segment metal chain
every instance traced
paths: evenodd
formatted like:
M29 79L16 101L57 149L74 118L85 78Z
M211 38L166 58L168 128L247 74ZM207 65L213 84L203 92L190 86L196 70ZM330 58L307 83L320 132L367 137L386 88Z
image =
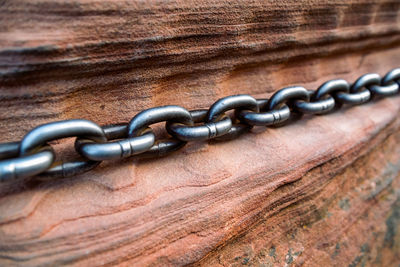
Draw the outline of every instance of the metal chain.
M212 139L221 140L228 140L236 138L254 126L280 126L288 123L294 115L300 116L304 114L326 114L340 108L343 104L352 105L359 105L367 102L373 98L385 97L398 94L400 85L400 67L389 71L382 79L379 74L371 73L363 75L350 85L347 81L340 79L331 80L324 83L315 91L308 90L299 86L283 88L272 95L270 99L256 99L249 95L235 95L222 98L217 101L208 109L189 111L179 106L164 106L147 109L139 113L128 123L105 126L101 127L91 121L79 119L54 122L39 126L28 132L20 142L0 143L0 181L6 181L39 175L56 176L66 177L86 172L99 165L101 161L129 157L135 155L139 157L157 157L166 155L181 148L189 141L203 141ZM54 150L47 142L67 137L76 137L75 144L75 149L82 159L71 162L55 162L56 156ZM162 140L157 139L149 125L166 121L165 128L170 137ZM226 114L232 110L233 114Z

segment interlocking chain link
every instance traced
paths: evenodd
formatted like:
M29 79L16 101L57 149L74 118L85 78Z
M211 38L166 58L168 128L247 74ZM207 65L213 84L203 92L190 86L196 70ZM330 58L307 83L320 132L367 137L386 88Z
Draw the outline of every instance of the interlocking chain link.
M338 109L343 105L357 105L365 103L374 98L393 96L399 94L400 80L400 67L389 71L382 79L379 74L371 73L363 75L350 85L347 81L340 79L331 80L324 83L314 91L298 86L283 88L272 95L270 99L256 99L249 95L233 95L217 100L209 109L195 110L189 111L182 107L173 105L150 108L140 112L128 123L109 125L101 127L91 121L79 119L54 122L38 126L26 134L20 142L0 143L0 181L7 181L41 175L60 177L71 176L86 172L99 165L101 161L124 158L132 156L145 157L157 157L166 155L181 148L188 142L214 139L219 140L228 140L236 138L255 126L282 126L289 122L292 115L313 114L326 114ZM55 152L47 142L67 137L76 137L74 148L82 158L72 162L56 162ZM164 121L166 130L170 137L159 141L153 131L149 126ZM233 110L232 114L226 113Z

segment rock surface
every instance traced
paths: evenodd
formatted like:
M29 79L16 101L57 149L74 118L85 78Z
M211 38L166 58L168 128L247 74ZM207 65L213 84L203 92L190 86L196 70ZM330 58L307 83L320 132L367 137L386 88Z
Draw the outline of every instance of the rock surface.
M213 143L195 142L169 157L152 160L128 160L104 163L95 170L76 177L52 181L36 181L14 184L0 184L0 265L34 266L72 264L84 266L103 265L171 265L342 266L398 266L400 262L400 95L322 116L305 116L302 120L280 128L258 127L234 141ZM400 63L400 30L398 1L136 1L38 1L0 1L0 142L19 140L32 127L54 120L84 118L103 124L127 121L140 110L158 105L177 104L189 109L206 108L218 98L237 93L246 93L258 97L267 97L283 86L300 85L313 89L328 79L343 78L350 81L367 72L384 73ZM70 148L72 140L54 142L58 152L74 154Z

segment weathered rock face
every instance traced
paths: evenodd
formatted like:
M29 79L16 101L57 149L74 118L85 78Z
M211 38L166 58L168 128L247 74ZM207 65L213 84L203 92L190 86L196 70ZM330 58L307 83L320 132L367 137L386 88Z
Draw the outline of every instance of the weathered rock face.
M376 146L373 150L356 149L342 155L312 169L298 181L284 186L276 190L261 202L268 204L259 210L257 221L239 237L233 237L220 249L213 252L201 263L214 266L221 265L232 265L281 266L285 265L324 266L330 265L369 266L396 266L400 260L400 239L399 235L400 225L399 207L400 203L399 186L400 152L398 145L400 136L397 132L389 137L378 136L372 141ZM362 156L353 162L355 155L361 152ZM392 125L385 129L391 132Z
M0 265L56 265L65 264L88 265L199 265L330 266L397 266L400 262L400 118L400 95L322 116L305 116L302 120L280 128L257 127L235 141L214 143L195 142L166 158L140 161L134 159L104 163L94 171L76 177L51 181L36 181L14 184L0 184ZM178 104L190 109L205 108L220 97L240 93L266 98L281 87L297 84L313 89L328 79L343 78L352 81L362 73L375 72L382 74L400 64L400 30L398 1L273 1L35 1L0 1L0 142L17 140L35 125L61 119L84 118L103 124L127 121L140 110L157 105ZM55 142L58 153L73 155L71 140Z

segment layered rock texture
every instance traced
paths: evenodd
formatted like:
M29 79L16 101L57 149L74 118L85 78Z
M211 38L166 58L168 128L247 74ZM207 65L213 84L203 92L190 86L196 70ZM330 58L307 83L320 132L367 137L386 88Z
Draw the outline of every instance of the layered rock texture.
M400 95L354 107L346 107L326 116L308 116L285 127L275 128L256 127L238 139L227 142L194 142L168 157L151 160L130 159L102 163L96 170L74 177L55 180L35 180L0 184L0 266L55 266L66 264L81 266L115 265L128 266L179 266L186 265L219 266L400 266ZM400 1L347 1L204 1L37 0L0 1L0 142L20 140L32 127L56 120L79 118L89 119L101 125L128 121L139 111L153 106L175 104L191 109L206 108L220 97L240 93L266 98L282 87L298 84L312 90L328 79L343 78L353 82L361 73L376 72L382 75L400 64ZM60 155L76 156L72 148L72 138L52 143Z

